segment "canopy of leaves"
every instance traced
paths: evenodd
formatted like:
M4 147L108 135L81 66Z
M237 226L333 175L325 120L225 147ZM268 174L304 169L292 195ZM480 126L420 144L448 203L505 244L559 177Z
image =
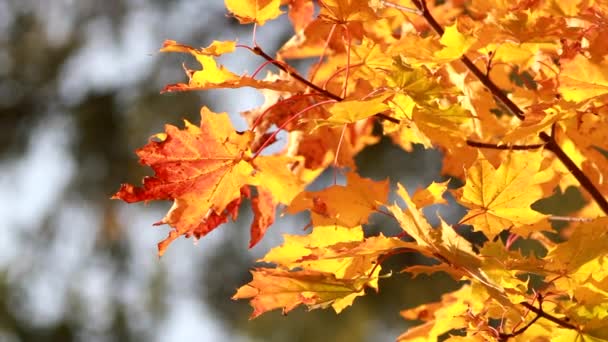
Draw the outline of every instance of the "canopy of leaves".
M606 139L608 52L605 45L608 6L599 2L562 2L448 1L432 4L422 0L408 2L336 0L246 1L226 1L228 12L244 24L253 23L260 26L287 11L296 34L273 56L259 46L240 46L267 60L277 71L260 80L254 75L238 75L217 64L215 57L235 51L236 42L216 42L200 50L168 40L161 51L190 53L202 66L202 70L186 70L189 82L166 86L165 91L186 91L219 88L252 87L262 91L266 103L243 113L249 125L248 131L236 132L225 114L216 114L203 107L200 128L187 122L184 131L169 125L138 153L142 164L150 166L156 175L145 178L142 188L124 184L114 197L127 201L174 200L174 205L162 221L174 229L159 251L180 235L201 237L235 214L254 186L258 195L251 200L254 213L250 247L259 241L272 223L279 204L288 215L309 210L311 231L303 236L286 235L284 244L274 248L260 260L266 264L252 271L253 280L236 291L234 299L250 298L254 317L277 308L286 313L301 304L310 309L332 307L338 313L366 293L364 288L379 289L378 278L391 275L380 265L388 258L407 253L419 253L429 262L403 269L412 274L443 272L468 284L433 303L402 311L404 317L426 322L400 335L399 340L433 340L460 330L468 340L603 340L607 339L608 275L606 271L608 168ZM467 211L459 223L450 225L442 217L434 228L421 209L436 204L456 205L444 197L448 183L434 183L410 196L401 184L395 193L402 205L389 202L390 182L366 179L358 175L353 158L362 148L377 141L384 134L408 151L415 143L444 152L444 171L462 184L450 192ZM558 188L577 186L585 199L585 207L569 216L552 216L535 210L534 205ZM403 230L398 236L368 235L365 226L374 212L393 218ZM316 192L304 188L331 165L334 171L334 184ZM288 64L289 59L317 57L309 72L303 76ZM284 130L287 135L286 147L270 156L260 154ZM465 225L486 238L473 244L459 233ZM533 253L517 249L517 241L526 238L537 246ZM566 228L556 231L549 222L566 221ZM346 175L345 185L337 184L338 172Z

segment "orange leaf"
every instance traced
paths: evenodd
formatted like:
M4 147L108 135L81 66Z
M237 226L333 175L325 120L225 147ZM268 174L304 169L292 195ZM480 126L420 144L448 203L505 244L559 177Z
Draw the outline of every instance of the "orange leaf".
M276 207L277 203L274 200L271 192L258 188L258 196L252 199L251 205L254 215L253 222L251 228L251 236L249 246L250 249L255 246L262 238L269 227L274 223Z
M388 180L378 182L360 177L355 173L351 172L347 174L347 186L334 185L320 191L309 192L309 191L302 192L294 198L291 204L286 211L293 214L301 211L307 209L311 210L312 221L314 225L341 225L347 227L355 227L368 221L368 216L378 208L378 206L387 201L389 188L389 184Z
M309 23L313 21L314 17L314 3L310 0L289 0L289 9L288 14L289 18L292 23L295 32L298 32L304 29Z
M249 155L248 146L252 138L251 132L239 133L234 131L227 114L215 114L204 106L201 111L201 126L197 127L187 121L185 129L181 130L171 125L166 125L165 133L155 136L162 141L152 141L137 151L141 163L150 166L155 172L155 176L144 178L143 187L135 187L129 184L123 184L118 192L112 197L129 202L156 200L174 200L174 204L165 217L159 222L171 225L175 230L160 247L159 252L161 256L169 242L180 235L204 235L226 216L225 210L234 210L228 205L241 197L240 190L246 184L254 185L258 181L253 175L254 168L243 159ZM203 223L207 228L199 227Z

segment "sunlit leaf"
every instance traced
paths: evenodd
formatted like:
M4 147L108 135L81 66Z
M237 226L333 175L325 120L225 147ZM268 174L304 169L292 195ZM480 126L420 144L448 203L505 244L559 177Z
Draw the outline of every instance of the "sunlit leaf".
M255 23L259 25L264 25L266 21L274 19L281 15L283 13L280 9L281 0L225 0L226 8L238 19L241 24Z

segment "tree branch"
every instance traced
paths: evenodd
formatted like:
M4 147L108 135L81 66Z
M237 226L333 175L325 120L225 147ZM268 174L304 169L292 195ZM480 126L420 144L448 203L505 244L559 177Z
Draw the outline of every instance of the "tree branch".
M520 304L536 314L540 317L544 318L564 328L575 330L579 330L579 328L573 324L569 323L563 319L558 318L543 311L542 308L538 308L533 305L526 302L521 302Z
M506 341L510 338L514 337L523 333L531 326L542 317L541 315L537 313L537 315L529 322L524 326L521 328L516 330L511 333L500 333L499 336L500 341ZM539 297L539 309L542 313L542 297Z
M604 213L608 214L608 202L599 190L585 174L562 149L556 141L554 136L549 136L546 132L541 132L539 136L545 143L546 149L552 151L562 163L577 180L581 185L588 192Z
M521 120L524 119L523 111L512 101L505 94L489 77L478 68L474 64L464 53L460 59L465 65L481 82L485 87L489 89L493 96L513 114ZM425 0L414 0L413 2L426 20L433 29L439 36L443 35L444 31L440 24L435 19L427 7Z
M539 138L545 142L545 147L554 153L557 157L568 169L581 185L592 197L604 213L608 214L608 202L601 193L583 172L561 148L555 139L555 124L552 128L551 136L543 132L539 133ZM465 65L490 91L497 100L503 105L514 115L523 121L524 118L523 111L512 101L511 101L493 81L478 68L473 63L466 55L462 55L461 60ZM437 34L443 35L444 31L440 24L437 22L427 7L426 0L412 0L416 7L421 11L423 16Z
M252 52L261 57L303 84L318 92L320 94L331 99L335 100L339 102L345 100L340 96L336 95L322 88L311 82L301 75L291 67L285 63L280 62L273 58L262 50L259 46L252 47L254 48L249 48ZM373 116L378 118L392 122L398 124L400 123L400 120L392 117L388 115L382 113L378 113Z
M467 145L473 147L490 149L503 150L531 150L540 148L546 145L544 143L540 144L522 145L500 145L488 143L478 142L476 141L466 140Z

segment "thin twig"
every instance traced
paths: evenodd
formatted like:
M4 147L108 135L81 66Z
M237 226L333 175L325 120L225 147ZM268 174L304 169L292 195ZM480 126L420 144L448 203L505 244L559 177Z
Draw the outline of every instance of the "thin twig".
M557 221L576 222L590 222L594 220L592 218L578 217L558 216L553 215L548 217L548 219L552 221Z
M569 329L575 330L579 330L579 328L573 324L569 323L565 320L554 316L543 311L542 308L538 308L526 302L521 302L520 304L536 314L540 317L544 318L562 327Z
M503 150L531 150L540 148L546 145L544 143L540 144L522 145L499 145L490 143L486 143L468 140L466 140L467 145L473 147L490 149Z
M311 82L301 75L287 64L278 61L267 54L258 46L256 46L252 48L246 47L251 51L257 55L265 59L274 65L281 70L285 72L290 76L324 96L334 100L340 102L345 99L328 91L322 88ZM392 117L388 115L382 113L378 113L374 115L378 118L392 122L398 124L400 123L400 120Z
M324 89L309 81L298 73L292 68L284 63L282 63L273 58L264 52L259 46L256 46L251 49L251 51L265 59L270 62L278 68L285 72L290 76L307 86L320 93L327 97L337 101L343 101L343 98L328 91Z
M512 337L514 337L523 333L539 319L542 317L538 312L536 317L535 317L523 327L510 333L501 333L500 332L499 337L501 341L505 341ZM539 307L539 311L543 313L542 309L542 296L538 295Z

